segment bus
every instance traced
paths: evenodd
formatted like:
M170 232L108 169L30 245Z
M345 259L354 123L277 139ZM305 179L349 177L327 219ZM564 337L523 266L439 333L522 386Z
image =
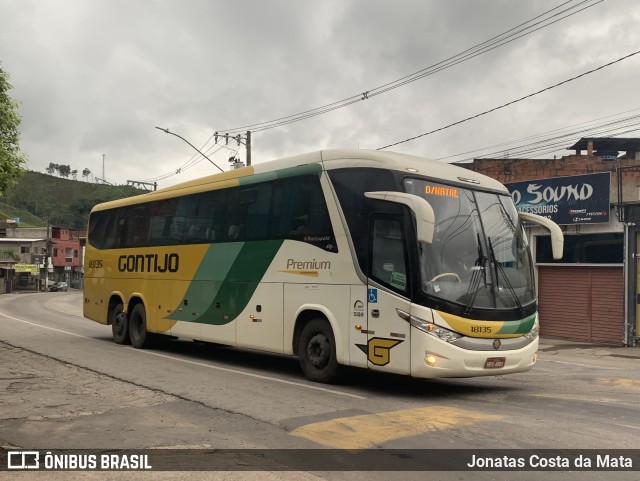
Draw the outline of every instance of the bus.
M533 267L523 222L540 224L550 230L554 255L562 256L563 237L560 228L547 218L517 211L507 189L497 181L461 167L404 154L356 149L334 149L299 155L213 175L141 195L99 204L90 213L85 260L83 316L111 327L114 342L144 349L161 335L296 356L304 374L309 380L326 383L334 380L340 366L351 366L424 378L488 376L528 371L536 361L539 327Z

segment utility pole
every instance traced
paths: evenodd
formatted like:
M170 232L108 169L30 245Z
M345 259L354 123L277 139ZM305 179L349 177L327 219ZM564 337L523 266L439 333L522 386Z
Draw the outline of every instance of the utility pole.
M251 131L247 131L246 134L246 154L247 166L251 166Z
M48 292L48 271L49 259L51 255L50 251L52 246L50 224L50 212L45 216L47 224L46 230L45 247L45 252L43 266L44 264L44 277L45 275L44 284L44 290Z
M105 174L105 154L102 154L102 178L103 180L106 179Z
M246 166L250 166L252 158L251 157L251 150L252 146L251 135L251 131L247 131L245 135L238 134L234 137L229 135L228 133L220 134L217 132L214 133L215 144L217 144L219 139L224 138L225 140L225 145L228 145L230 139L232 140L236 140L238 146L245 145L246 149Z

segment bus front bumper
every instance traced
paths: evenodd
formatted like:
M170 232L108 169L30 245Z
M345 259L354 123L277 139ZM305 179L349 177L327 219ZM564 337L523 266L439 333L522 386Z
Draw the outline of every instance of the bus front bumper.
M493 376L530 371L537 360L538 339L533 340L527 345L519 349L507 350L494 349L490 350L476 350L464 349L443 341L434 338L426 334L413 329L412 336L412 347L411 376L421 378L469 377L484 376Z

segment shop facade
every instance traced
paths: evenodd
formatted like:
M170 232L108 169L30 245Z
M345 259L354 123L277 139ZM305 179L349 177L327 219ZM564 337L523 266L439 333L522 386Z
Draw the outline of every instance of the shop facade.
M612 139L620 142L606 144L607 154L602 156L604 139L582 139L573 147L577 154L556 159L476 159L473 163L460 165L493 177L507 185L519 210L527 211L550 218L560 225L565 235L564 256L559 260L552 259L549 234L536 226L526 226L535 266L541 328L541 335L578 341L629 346L638 345L640 329L640 281L640 264L637 259L640 252L640 167L636 170L629 168L622 176L620 168L640 164L634 149L640 150L640 139ZM588 155L581 155L581 145L589 146ZM626 154L618 155L624 147Z

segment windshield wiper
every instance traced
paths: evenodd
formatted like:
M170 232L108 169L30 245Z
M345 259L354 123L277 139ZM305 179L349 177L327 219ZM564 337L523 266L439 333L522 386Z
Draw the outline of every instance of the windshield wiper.
M510 282L502 264L498 262L495 253L490 237L487 237L488 242L490 261L495 267L496 283L496 296L498 295L499 285L499 273L501 273L504 280L506 286L513 297L517 307L520 313L521 317L524 317L524 310L520 301L515 291Z
M477 296L480 284L481 277L483 277L486 286L486 272L484 266L488 258L485 256L480 238L480 234L477 234L478 248L478 257L472 269L473 270L466 296L468 300L465 306L464 314L468 316Z

